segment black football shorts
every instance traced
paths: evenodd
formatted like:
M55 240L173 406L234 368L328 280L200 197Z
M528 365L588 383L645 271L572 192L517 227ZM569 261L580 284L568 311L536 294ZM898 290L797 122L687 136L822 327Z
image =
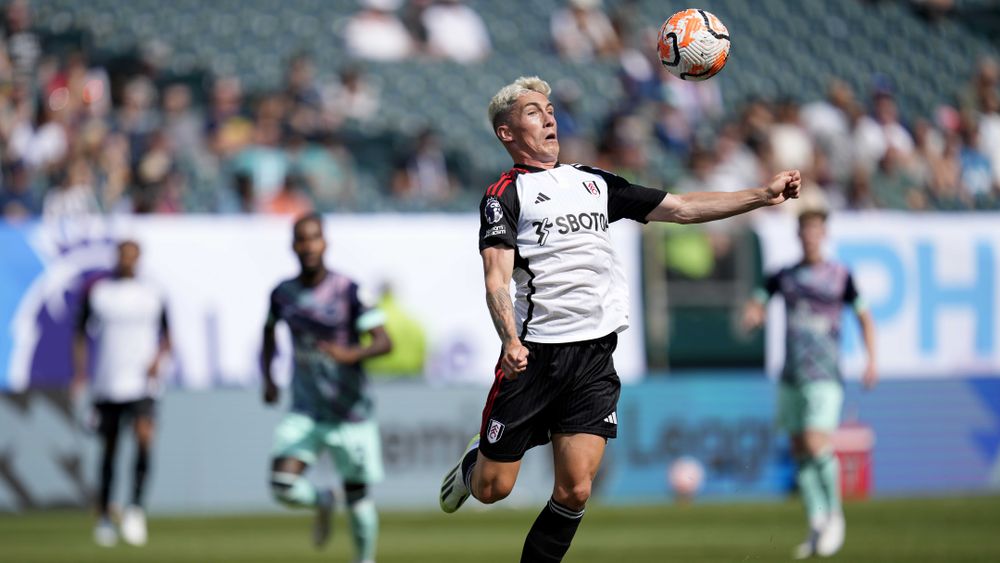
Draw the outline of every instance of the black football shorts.
M514 380L505 377L498 363L495 373L496 378L483 411L479 449L487 458L499 461L517 461L532 447L548 443L554 433L587 433L610 439L617 436L616 407L620 393L620 382L614 367L612 355L617 345L617 333L612 333L604 337L587 341L552 344L524 342L529 351L527 368Z
M135 401L119 402L100 401L94 404L97 417L96 430L102 435L107 436L118 432L120 425L125 422L139 418L155 418L155 400L151 398L144 398Z

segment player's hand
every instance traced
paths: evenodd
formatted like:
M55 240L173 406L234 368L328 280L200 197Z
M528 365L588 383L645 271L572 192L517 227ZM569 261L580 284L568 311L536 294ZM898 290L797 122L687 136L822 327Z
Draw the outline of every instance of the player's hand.
M76 373L71 380L70 385L70 396L71 400L76 401L80 400L83 396L86 388L87 376L85 373Z
M317 346L334 360L341 364L352 365L358 363L361 359L361 349L354 346L344 346L328 341L320 341Z
M501 368L506 378L514 380L527 368L529 351L520 341L517 341L505 347L501 360Z
M264 384L263 395L263 400L265 404L272 405L277 403L280 395L278 386L272 381L266 380Z
M801 186L801 175L799 170L786 170L775 175L765 188L766 205L776 205L784 202L790 199L795 199L799 197Z
M766 313L764 306L756 301L752 301L745 306L741 320L741 328L746 332L757 329L765 323Z
M874 363L868 363L862 375L862 382L864 389L869 390L873 389L876 385L878 381L878 375Z

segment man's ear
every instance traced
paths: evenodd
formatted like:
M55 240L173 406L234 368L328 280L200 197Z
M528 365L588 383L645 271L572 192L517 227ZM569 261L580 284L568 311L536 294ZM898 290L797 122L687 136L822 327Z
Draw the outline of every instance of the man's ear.
M510 126L506 124L501 124L495 129L495 133L499 140L503 142L509 142L513 141L513 135Z

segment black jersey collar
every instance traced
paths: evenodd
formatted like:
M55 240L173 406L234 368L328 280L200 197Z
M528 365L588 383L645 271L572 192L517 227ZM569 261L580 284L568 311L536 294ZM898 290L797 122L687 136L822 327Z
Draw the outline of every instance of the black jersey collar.
M537 172L543 172L549 169L547 169L525 164L517 163L512 167L515 169L521 169L525 171L530 173ZM561 163L557 161L553 169L561 166Z

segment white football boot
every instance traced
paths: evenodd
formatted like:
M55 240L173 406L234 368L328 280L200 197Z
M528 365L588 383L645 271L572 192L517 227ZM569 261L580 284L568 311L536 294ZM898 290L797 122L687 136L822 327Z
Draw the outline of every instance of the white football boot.
M111 519L107 517L101 517L95 526L93 532L93 538L95 543L102 547L111 547L117 544L118 537L118 533Z
M843 513L831 514L819 535L816 546L816 553L823 557L829 557L835 554L840 550L844 543L846 532L846 524Z
M809 534L805 541L794 548L793 553L793 558L801 560L811 558L817 554L817 545L822 530L826 523L826 518L822 516L811 517L809 523L810 527Z
M458 510L469 497L471 492L466 486L462 472L462 467L464 459L470 452L478 449L480 437L477 433L468 444L458 462L453 469L446 474L442 482L439 499L441 509L446 513L452 513Z
M145 515L143 509L138 506L132 505L125 508L122 514L121 525L121 534L124 541L129 544L135 546L144 546L147 542L147 528Z
M800 560L812 558L816 553L816 544L818 536L818 533L811 531L808 539L795 547L793 551L793 559Z

